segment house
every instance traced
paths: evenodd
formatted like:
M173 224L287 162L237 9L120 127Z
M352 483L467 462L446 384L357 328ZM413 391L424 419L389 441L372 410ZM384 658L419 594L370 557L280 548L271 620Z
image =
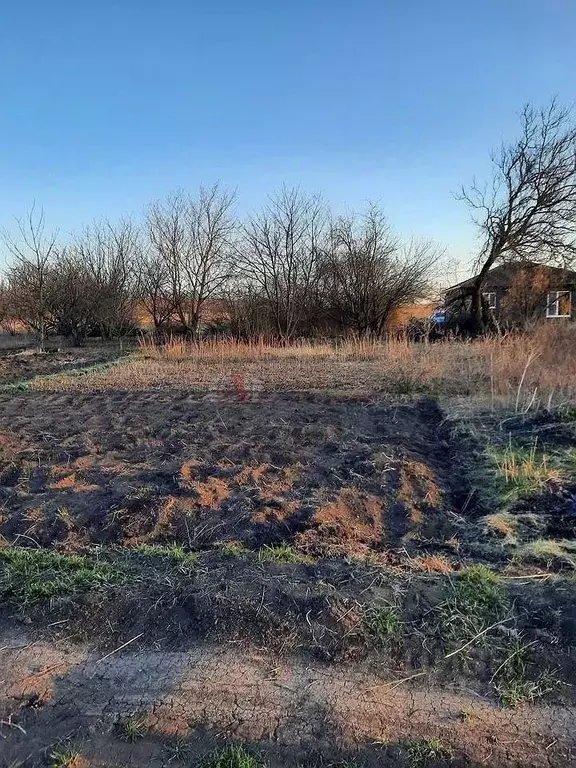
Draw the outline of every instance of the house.
M483 288L483 296L485 308L501 325L520 326L546 319L550 321L576 319L576 271L529 262L513 262L495 267L487 272ZM470 309L471 299L469 291L476 278L472 277L447 289L445 296L445 306L450 307L453 313L465 313Z

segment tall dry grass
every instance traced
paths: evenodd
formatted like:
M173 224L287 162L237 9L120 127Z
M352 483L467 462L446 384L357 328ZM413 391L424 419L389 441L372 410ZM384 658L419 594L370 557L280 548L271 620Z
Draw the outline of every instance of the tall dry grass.
M306 359L367 360L374 359L382 355L382 342L373 340L353 337L344 340L326 341L299 339L289 343L280 343L260 337L247 341L226 338L191 341L176 336L161 344L148 337L143 337L139 343L140 352L145 359L178 361L191 360L216 360L241 361L259 359Z
M483 394L513 398L515 410L522 410L572 399L576 394L576 326L569 324L557 325L543 324L530 334L512 334L501 337L492 337L469 341L444 341L434 344L415 344L403 341L387 343L385 352L386 362L396 375L424 385L428 383L439 393Z
M576 397L576 325L547 323L530 334L488 338L471 341L443 341L435 343L414 343L405 338L383 341L352 339L336 343L301 341L288 345L273 344L262 339L246 342L231 340L210 340L194 342L174 339L161 346L150 340L142 341L138 358L106 371L59 382L39 382L35 385L45 389L134 388L162 387L218 390L235 388L234 381L242 380L247 391L329 390L368 395L381 393L406 394L427 393L437 396L479 396L497 401L504 400L518 412L573 401Z

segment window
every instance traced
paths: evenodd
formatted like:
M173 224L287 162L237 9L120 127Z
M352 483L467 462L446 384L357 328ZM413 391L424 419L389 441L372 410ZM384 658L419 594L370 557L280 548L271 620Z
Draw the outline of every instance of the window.
M553 292L548 292L546 314L547 318L560 317L571 317L571 291L551 291Z
M497 304L496 301L496 292L484 292L483 297L487 304L489 309L496 309Z

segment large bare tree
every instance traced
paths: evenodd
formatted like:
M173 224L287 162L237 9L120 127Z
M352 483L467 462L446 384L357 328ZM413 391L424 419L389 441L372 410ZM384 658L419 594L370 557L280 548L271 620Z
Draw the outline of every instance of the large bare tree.
M331 223L328 244L324 254L322 274L323 303L340 329L353 331L361 335L372 334L378 335L384 332L387 320L393 310L425 296L430 288L432 270L442 253L435 245L427 241L414 240L403 244L392 232L384 214L376 205L371 205L362 216L351 215L338 218Z
M44 210L33 204L24 218L16 220L18 233L15 235L3 229L1 233L3 242L13 258L13 263L8 272L8 277L15 308L21 322L36 333L40 349L44 351L49 322L49 311L46 299L47 278L51 263L56 254L57 231L47 232L46 227Z
M250 218L244 227L238 254L243 276L265 297L274 320L275 330L279 337L285 340L292 338L297 332L307 304L319 276L318 270L327 218L325 206L319 196L308 196L295 189L283 188L272 197L262 211Z
M232 245L236 224L233 214L235 195L217 184L210 187L201 187L197 196L193 197L181 190L174 193L150 206L147 213L147 229L152 252L163 264L168 276L173 307L186 331L196 333L199 327L203 307L208 300L218 296L233 274L233 260Z
M528 104L522 111L520 135L517 140L504 146L492 156L493 176L491 184L481 188L475 182L468 188L462 190L461 197L470 207L482 244L477 263L478 275L466 292L470 298L473 325L479 333L485 330L488 317L482 299L482 291L488 271L493 267L507 261L532 261L564 265L573 260L576 252L576 125L569 110L553 101L548 107L538 110Z
M100 318L99 293L100 287L97 283L90 268L73 245L64 248L60 251L57 261L52 264L47 276L46 293L46 301L54 331L72 341L77 346L82 345L90 331L96 327Z

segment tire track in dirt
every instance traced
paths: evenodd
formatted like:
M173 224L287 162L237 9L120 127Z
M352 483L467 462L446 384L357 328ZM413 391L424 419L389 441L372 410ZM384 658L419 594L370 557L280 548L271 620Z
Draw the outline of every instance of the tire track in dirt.
M421 739L438 738L475 763L507 767L570 766L576 758L576 707L529 705L506 710L465 691L397 683L379 678L368 664L350 664L332 667L278 659L270 655L234 647L200 647L190 652L124 651L103 660L88 649L64 644L28 643L26 638L13 636L0 642L0 715L22 725L37 744L52 744L59 732L84 731L96 722L113 723L120 716L143 712L152 731L170 735L185 735L190 728L202 727L233 739L256 741L271 740L288 748L311 744L328 748L413 738ZM30 752L28 738L19 746L17 733L9 756L15 760Z

